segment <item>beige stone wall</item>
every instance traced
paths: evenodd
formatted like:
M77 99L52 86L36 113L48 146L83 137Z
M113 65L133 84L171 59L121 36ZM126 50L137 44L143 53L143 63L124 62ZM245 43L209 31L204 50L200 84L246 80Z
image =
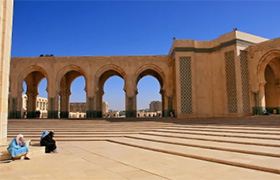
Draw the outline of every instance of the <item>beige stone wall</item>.
M6 143L7 133L7 122L8 112L7 114L8 108L8 97L9 79L10 61L11 47L12 29L13 7L13 0L0 0L0 144L5 143Z
M244 66L241 62L240 50L243 50L250 45L255 43L259 43L267 40L267 39L237 31L232 31L232 32L225 34L214 40L210 41L179 40L175 40L171 49L170 54L175 56L175 73L176 109L178 117L213 117L236 116L241 116L253 113L252 112L244 111L243 104L244 92L248 92L243 87L246 83L243 78ZM181 70L182 62L190 61L191 70ZM182 83L182 73L185 73L186 79L192 84ZM191 92L191 101L188 95L181 94L186 91ZM187 112L182 112L183 108ZM185 88L183 92L181 89Z

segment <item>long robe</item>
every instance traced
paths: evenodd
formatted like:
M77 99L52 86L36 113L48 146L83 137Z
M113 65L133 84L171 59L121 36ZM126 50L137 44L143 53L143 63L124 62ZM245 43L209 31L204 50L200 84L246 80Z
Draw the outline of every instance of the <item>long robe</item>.
M8 151L11 155L13 157L17 156L22 155L28 152L29 150L26 144L24 143L20 146L17 142L16 138L14 138L10 143L7 149Z
M52 135L51 137L50 132L48 135L43 138L42 139L40 142L41 146L45 146L45 152L48 153L49 153L55 150L56 148L56 143L54 139L53 141Z

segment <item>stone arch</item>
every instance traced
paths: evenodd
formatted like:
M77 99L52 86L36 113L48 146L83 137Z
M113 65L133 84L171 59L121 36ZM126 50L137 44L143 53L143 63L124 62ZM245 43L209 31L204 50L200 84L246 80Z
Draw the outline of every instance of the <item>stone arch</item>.
M116 65L106 65L102 67L97 71L96 76L96 86L95 86L97 91L99 90L100 80L102 77L102 75L105 81L103 83L109 78L115 75L116 75L124 79L126 85L126 74L124 70L118 66Z
M265 70L266 66L270 63L269 62L276 58L280 58L280 50L276 49L274 50L272 50L267 52L263 55L259 61L257 68L257 72L258 78L259 83L263 83L267 82L265 80Z
M71 85L72 83L77 77L82 76L85 78L85 85L84 89L87 94L88 78L88 77L85 71L80 67L76 65L71 64L62 68L58 73L57 76L55 83L56 83L56 91L57 97L60 97L60 118L69 118L70 110L70 105Z
M67 66L66 66L59 70L59 72L57 74L55 84L56 82L56 92L59 93L60 89L60 83L62 79L68 72L75 71L79 73L80 73L81 76L84 76L86 84L84 89L87 93L88 76L84 70L80 67L76 65L69 65Z
M257 70L257 77L258 81L259 89L258 95L259 101L255 106L259 106L257 111L257 115L258 113L262 114L265 110L270 111L268 112L273 113L277 112L280 113L280 99L279 88L280 72L279 67L280 69L280 50L276 49L268 51L262 55L258 63ZM270 78L269 80L265 78Z
M159 82L161 86L161 91L163 91L165 90L166 82L166 76L164 72L161 68L156 65L152 64L148 64L141 66L136 72L134 78L135 76L135 87L137 87L137 85L140 79L147 75L150 75L156 78Z
M18 87L22 94L23 89L22 85L25 78L31 73L36 72L36 71L41 73L47 80L47 88L46 90L48 91L49 76L48 75L44 68L43 68L39 66L34 65L30 66L25 69L19 74L18 79Z
M167 101L166 90L166 76L164 72L161 68L156 65L152 64L147 64L142 66L136 71L134 78L135 78L135 90L136 94L138 94L138 90L137 85L138 87L138 82L144 77L148 75L152 76L157 79L160 85L160 92L162 100L161 99L162 104L160 116L162 114L166 108ZM168 111L167 109L166 112Z
M42 79L46 78L47 82L47 86L46 90L48 93L49 81L49 77L46 71L43 67L33 65L29 67L28 67L21 72L18 77L17 88L18 86L17 93L17 104L18 108L17 109L21 114L17 116L23 117L26 115L27 118L32 118L36 117L36 113L35 112L37 108L36 105L37 98L38 92L38 86ZM23 111L22 104L23 80L24 81L26 81L27 89L26 95L27 95L28 100L26 104L27 108L27 109Z
M123 90L125 91L126 81L127 83L127 77L125 71L120 67L116 65L112 64L110 65L106 65L100 68L97 72L95 78L96 79L95 83L96 105L97 117L103 117L102 114L102 102L104 91L104 85L107 80L111 77L116 75L117 76L118 76L124 80L124 86Z

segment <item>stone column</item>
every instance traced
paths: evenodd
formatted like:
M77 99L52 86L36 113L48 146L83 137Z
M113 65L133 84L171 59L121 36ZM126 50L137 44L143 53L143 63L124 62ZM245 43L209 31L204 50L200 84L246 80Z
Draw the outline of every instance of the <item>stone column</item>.
M96 108L96 99L95 95L96 95L95 91L95 87L94 83L95 78L93 77L88 77L88 79L86 83L87 83L86 88L88 89L85 89L87 97L86 100L86 117L89 118L95 118L97 117Z
M7 140L7 128L8 120L7 122L8 112L8 92L9 84L10 62L11 44L12 30L13 8L13 0L1 0L0 3L0 58L0 82L1 80L0 87L0 145L2 144L6 144Z
M33 91L31 90L29 91L27 91L27 100L28 98L27 103L27 118L35 118L36 116L36 101L38 93L37 91L33 90Z
M57 96L53 96L49 95L48 98L48 118L58 118L58 114L59 110L58 105L58 94Z
M280 85L278 85L276 86L277 94L277 114L280 114ZM279 84L279 83L278 82L278 84Z
M126 117L137 117L136 101L136 94L133 95L129 94L126 93Z
M96 118L97 116L97 114L95 110L94 109L94 96L87 96L86 109L86 117L89 118Z
M64 89L66 90L62 90L60 94L60 118L69 118L70 106L70 97L71 93L69 88L68 90Z
M166 114L166 113L168 110L167 103L168 101L166 96L165 95L164 91L162 90L161 89L160 93L162 97L162 101L161 99L162 105L162 117L167 117Z
M9 116L8 116L10 119L21 118L21 112L18 112L17 109L17 105L18 101L16 100L19 98L15 97L9 97Z
M59 108L58 102L59 92L58 94L59 90L56 86L55 79L56 75L54 73L53 76L49 77L47 92L48 90L48 109L47 107L48 113L48 118L58 118Z
M18 119L23 118L22 115L22 108L23 110L22 103L22 93L19 89L18 87L10 86L14 89L12 91L11 89L11 94L9 96L9 118L13 119L17 118ZM15 82L14 85L16 84Z
M171 109L174 113L174 110L172 106L172 98L173 98L172 96L162 95L163 103L163 110L164 108L163 113L163 117L169 117L169 116Z
M96 91L96 95L95 106L95 110L92 112L95 114L94 117L101 118L102 118L102 98L104 94L104 93L103 89L100 89Z
M266 82L262 82L261 84L260 82L260 87L258 95L259 102L258 106L259 105L257 108L257 112L259 112L256 114L263 114L264 111L266 107L265 96L265 86Z
M126 98L125 103L126 113L126 117L137 117L137 107L136 96L138 92L137 93L136 83L133 83L133 76L129 76L126 80L126 84L124 89L125 91L125 96Z

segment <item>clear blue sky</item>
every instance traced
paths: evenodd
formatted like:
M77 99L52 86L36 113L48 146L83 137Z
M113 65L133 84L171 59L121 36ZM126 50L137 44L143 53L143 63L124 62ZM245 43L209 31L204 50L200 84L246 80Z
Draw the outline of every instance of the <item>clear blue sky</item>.
M167 55L172 43L172 38L183 39L208 40L214 39L221 35L230 31L236 27L238 30L272 39L280 36L280 1L274 1L156 1L76 1L72 0L68 1L49 1L35 0L29 1L19 0L15 0L12 51L12 57L29 56L38 56L41 54L53 54L57 56L112 55ZM137 100L138 104L138 109L147 108L150 101L157 100L161 100L159 83L155 78L147 76L139 81L138 88L139 92ZM116 77L111 77L105 84L105 91L104 100L109 102L110 109L124 109L124 104L123 79ZM82 76L73 82L72 89L71 101L85 101L84 84L84 80ZM43 80L39 88L40 96L46 96L45 89L47 83Z

